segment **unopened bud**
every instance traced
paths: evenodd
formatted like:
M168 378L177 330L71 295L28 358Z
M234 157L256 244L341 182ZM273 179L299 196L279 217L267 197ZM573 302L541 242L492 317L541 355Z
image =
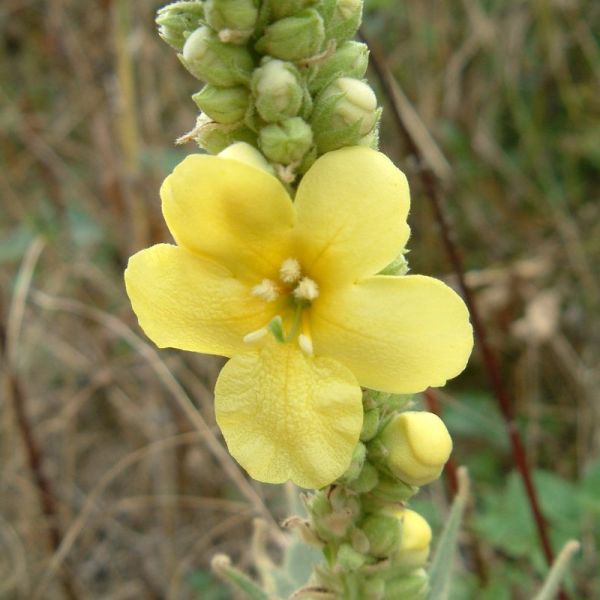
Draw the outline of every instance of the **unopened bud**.
M360 526L369 541L370 548L369 553L376 558L385 558L393 554L397 550L400 540L400 522L396 516L379 513L368 516Z
M261 117L269 123L281 121L298 115L302 105L304 92L299 72L292 63L274 59L268 61L261 67L254 72L251 85L256 108Z
M223 87L231 87L243 84L248 84L254 67L254 62L248 50L244 47L224 43L220 41L217 34L207 27L203 26L194 31L187 39L184 45L181 60L184 65L193 76L210 84Z
M452 449L452 441L446 427L441 419L432 413L424 412L408 411L395 416L385 428L381 434L379 440L388 453L386 459L386 463L392 473L410 485L421 486L437 479L449 457Z
M384 504L390 503L394 504L406 501L418 491L417 488L383 475L380 475L378 484L369 494L376 506L380 506Z
M363 0L336 0L334 10L330 18L326 20L326 39L335 39L339 44L350 39L354 36L358 29L362 20Z
M431 528L425 519L419 514L409 509L404 509L399 515L401 527L400 543L395 558L395 563L405 569L412 570L424 566L428 560L432 535Z
M201 91L193 95L192 98L198 107L203 112L216 122L224 124L229 124L242 121L248 110L250 98L249 92L247 88L243 86L227 87L217 87L207 83Z
M204 15L204 7L203 2L199 1L185 1L175 2L164 7L158 10L156 20L158 27L158 33L161 38L175 49L181 51L188 36L201 25Z
M346 485L351 489L360 494L364 494L374 489L377 485L379 481L379 475L377 470L370 462L365 462L359 476L353 481Z
M376 577L365 578L362 583L360 598L367 600L383 600L385 592L385 582L383 578L379 576L374 576Z
M294 15L304 9L317 4L319 0L268 0L270 7L270 15L273 20L277 20Z
M426 600L429 589L428 578L424 569L419 569L411 573L399 576L386 581L384 600L397 600L401 598L408 600Z
M362 429L360 435L360 441L366 442L372 439L376 434L378 430L379 424L380 414L379 410L375 408L376 409L367 410L364 414L363 424Z
M305 121L298 117L294 117L277 124L271 124L264 127L260 130L259 137L259 145L262 151L268 159L276 163L284 165L288 165L295 162L301 161L312 145L313 141L313 136L311 128Z
M404 250L399 256L381 271L378 273L381 275L387 275L402 276L407 274L410 270L407 258L405 257L409 250Z
M364 555L353 549L351 545L347 544L343 544L338 548L337 559L337 563L340 569L347 572L355 571L362 567L366 559Z
M262 154L253 146L244 142L238 142L229 146L219 153L220 157L237 161L260 169L268 172L274 175L274 171L272 167Z
M323 19L315 9L306 9L294 15L277 21L268 26L264 34L258 41L256 45L256 50L261 53L270 55L283 60L295 61L310 57L318 53L325 38Z
M258 8L255 0L206 0L205 5L205 11L207 23L216 31L219 32L219 37L222 41L237 44L244 44L253 34L258 16Z
M368 84L357 79L347 78L338 78L323 91L317 99L313 113L311 123L316 134L315 139L319 153L324 153L344 146L355 145L374 128L380 115L375 94Z
M316 93L324 88L333 81L340 76L361 79L366 72L368 65L369 50L366 44L353 41L347 41L330 56L312 68L313 73L310 80L309 87L311 92Z
M245 126L225 125L217 123L210 119L207 115L201 114L197 120L193 135L193 139L203 148L211 154L217 154L236 142L242 141L254 146L257 144L257 135Z
M363 443L359 442L353 452L351 462L348 468L339 480L346 484L357 479L361 472L365 462L366 454L366 448Z

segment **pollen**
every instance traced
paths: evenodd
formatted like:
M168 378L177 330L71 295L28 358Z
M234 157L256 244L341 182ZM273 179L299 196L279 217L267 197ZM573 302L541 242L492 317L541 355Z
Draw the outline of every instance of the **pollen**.
M307 277L303 277L298 284L293 293L296 298L302 300L314 301L319 295L319 288L316 282L311 279Z
M279 290L277 284L273 281L269 279L263 279L260 283L254 286L251 291L252 295L262 299L268 302L273 302L278 298L279 294Z
M300 264L298 260L294 258L287 258L282 264L279 272L281 281L285 283L296 283L301 277L302 273Z

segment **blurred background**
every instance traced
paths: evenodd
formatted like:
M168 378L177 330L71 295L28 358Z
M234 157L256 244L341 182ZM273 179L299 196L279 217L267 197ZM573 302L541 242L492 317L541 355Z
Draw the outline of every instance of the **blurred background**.
M156 35L153 21L159 0L2 0L0 7L0 295L3 377L0 405L0 598L191 599L221 600L232 597L209 573L211 555L223 551L244 568L249 568L252 520L259 515L271 523L288 514L285 488L250 483L223 450L212 412L212 390L222 360L182 352L156 351L139 330L124 291L122 273L129 254L168 237L160 215L158 189L163 178L194 146L174 146L174 139L192 128L197 111L189 96L201 87L180 65L174 53ZM598 570L600 534L600 268L600 3L593 0L468 0L407 2L366 0L364 33L378 44L401 89L422 150L441 183L446 206L486 328L516 413L555 551L571 536L583 543L567 586L571 598L600 598ZM547 571L522 484L516 473L505 428L476 350L467 371L435 396L455 441L454 461L471 470L473 498L462 536L454 599L510 600L530 598ZM380 87L384 111L381 146L407 174L412 187L410 262L413 271L456 282L420 178L420 163L410 156ZM443 481L422 492L413 504L438 530L449 508L449 486ZM279 537L271 534L275 556Z

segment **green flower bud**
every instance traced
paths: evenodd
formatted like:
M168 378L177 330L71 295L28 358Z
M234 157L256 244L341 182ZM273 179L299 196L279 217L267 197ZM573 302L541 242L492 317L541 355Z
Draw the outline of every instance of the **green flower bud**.
M350 540L353 548L358 552L362 554L367 554L369 551L370 544L368 539L366 535L363 530L358 528L354 528L350 534Z
M378 409L372 409L365 412L364 416L362 429L360 435L360 440L364 442L371 440L376 434L378 430L380 414Z
M421 486L437 479L449 457L452 449L452 440L442 420L433 413L425 412L408 411L399 414L394 417L381 433L379 440L388 453L385 461L392 473L410 485Z
M205 5L206 20L211 27L219 33L219 38L225 43L243 44L250 38L254 31L258 16L258 8L255 0L206 0Z
M384 504L390 503L394 504L404 502L414 495L419 490L414 487L386 476L380 475L378 484L369 494L370 498L375 501L374 505L380 507Z
M379 576L375 576L377 577L365 578L362 584L361 593L360 597L366 600L383 600L385 592L385 581Z
M394 564L404 569L411 570L424 566L427 562L429 555L432 536L431 528L425 519L419 514L409 509L405 509L398 514L399 521L401 524L401 532L400 541L397 552L394 559Z
M318 4L319 0L268 0L271 20L276 21L293 15L313 5Z
M385 275L402 276L407 274L410 270L406 255L408 252L408 250L404 250L399 256L381 271L380 270L379 275Z
M245 142L237 142L229 146L219 153L220 157L238 161L243 163L260 169L269 172L270 174L274 174L274 169L261 153L253 146Z
M366 456L366 448L363 443L359 442L355 448L352 457L349 467L340 479L344 483L348 483L356 480L362 471Z
M309 84L309 88L312 93L317 93L337 78L341 76L359 79L363 77L366 72L368 65L369 50L366 44L353 41L348 41L341 46L330 56L312 68L312 73Z
M429 590L428 577L424 569L419 569L412 573L391 579L386 581L384 600L397 600L401 598L404 600L425 600Z
M363 494L373 490L379 482L379 475L377 469L369 462L366 461L357 479L347 484L349 488L358 493Z
M188 36L200 26L204 17L204 4L200 1L179 1L168 5L158 10L156 20L158 27L158 34L162 39L176 50L181 51Z
M212 154L217 154L236 142L242 141L256 147L257 142L256 134L245 126L225 125L214 122L206 115L202 114L198 117L193 134L193 138L201 148Z
M368 553L377 558L385 558L393 554L398 547L400 539L400 523L397 517L385 514L372 514L367 517L361 525L361 527L368 539L370 548Z
M363 0L336 0L334 9L330 18L326 19L326 39L335 39L340 44L345 41L351 39L357 31L361 23L362 19Z
M351 545L347 544L342 544L338 550L337 561L338 566L344 571L349 572L357 570L365 564L365 556L353 549Z
M279 60L274 59L266 62L254 72L251 84L255 105L260 116L268 123L276 122L297 116L302 106L304 91L299 72L293 64Z
M327 497L327 492L320 491L313 494L309 499L307 504L310 512L317 517L326 515L331 513L332 509L329 499Z
M271 124L262 128L259 133L259 146L267 158L276 163L286 165L301 161L304 156L309 150L313 142L313 136L311 128L305 121L298 117L294 117L277 124Z
M296 61L313 56L319 52L325 38L323 20L320 14L314 9L306 9L293 16L281 19L267 27L264 34L256 44L256 50L261 53L270 55L283 60Z
M226 124L234 123L242 121L249 107L250 95L248 89L243 86L229 87L226 88L218 87L207 84L201 91L193 95L192 98L200 110L210 117L213 120L219 123Z
M358 140L358 145L365 146L377 150L379 147L379 123L376 124L372 131L363 137Z
M194 31L187 39L183 48L183 53L179 55L183 64L193 76L215 86L226 87L232 87L241 84L248 84L254 67L254 63L252 57L246 48L221 42L216 34L210 28L203 26Z
M381 110L377 108L377 100L373 91L368 84L360 80L349 78L339 78L327 87L320 95L316 101L311 122L315 135L315 139L319 153L324 153L344 146L355 145L376 126Z

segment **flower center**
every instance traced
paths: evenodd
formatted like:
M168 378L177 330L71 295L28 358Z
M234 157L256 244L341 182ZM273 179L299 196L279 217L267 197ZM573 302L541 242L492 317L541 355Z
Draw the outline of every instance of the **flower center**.
M313 347L306 310L319 295L319 286L314 280L304 274L299 261L295 258L287 258L282 264L278 273L278 280L270 279L265 279L251 288L251 294L269 303L277 303L279 310L277 315L264 327L245 336L243 340L247 343L253 343L264 338L269 331L280 343L297 342L302 351L308 355L313 355Z

